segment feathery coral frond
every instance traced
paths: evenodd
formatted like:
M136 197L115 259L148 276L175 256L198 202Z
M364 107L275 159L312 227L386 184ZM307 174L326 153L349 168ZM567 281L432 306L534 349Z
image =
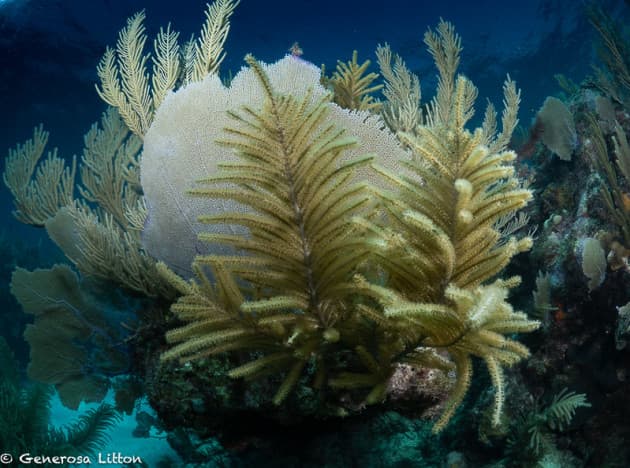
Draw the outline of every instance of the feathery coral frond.
M139 199L138 192L139 188L138 161L141 145L141 140L130 133L115 109L110 107L102 116L100 126L95 122L84 138L85 147L81 159L81 185L78 190L85 200L99 204L100 209L111 214L118 224L124 228L127 224L127 211L135 209Z
M47 157L40 163L49 135L41 125L34 129L33 138L9 151L3 175L4 183L11 192L17 209L13 213L16 218L23 223L41 227L61 208L73 203L74 182L76 170L76 158L73 158L71 167L67 167L64 160L58 157L56 149L48 153Z
M442 430L462 402L472 379L473 356L486 362L495 388L494 423L498 421L504 398L503 369L528 356L527 348L507 336L513 333L531 331L540 324L513 310L507 301L508 289L518 284L518 278L495 279L512 257L532 246L530 238L505 240L499 222L524 207L531 195L514 176L514 153L504 150L515 124L519 95L513 82L506 82L502 133L496 137L496 110L488 109L485 126L471 133L464 127L472 117L477 90L468 79L456 75L461 44L451 25L442 21L435 32L429 31L425 38L440 73L438 91L422 126L419 109L415 124L397 136L414 155L394 169L376 166L377 176L366 176L374 185L356 181L357 170L365 170L372 156L346 157L356 143L328 118L339 108L315 90L279 94L263 66L248 55L249 72L256 76L263 100L237 110L227 107L231 122L216 143L231 150L189 194L229 206L199 218L213 228L199 235L201 241L228 248L229 254L199 255L194 262L197 279L190 283L170 278L183 296L171 310L186 324L167 333L167 340L174 345L162 358L195 359L225 351L252 350L229 375L251 379L284 370L285 376L274 398L276 405L285 399L307 368L316 375L314 386L353 389L368 388L364 403L376 403L385 398L389 382L400 363L416 363L446 371L455 369L457 381L435 430ZM415 88L414 79L382 51L382 60L391 82L388 94ZM341 70L349 73L361 67L350 64ZM228 230L213 229L218 225L232 227Z
M190 77L190 81L198 81L204 78L208 74L217 73L219 67L225 56L223 46L227 38L230 26L229 19L240 2L240 0L216 0L211 4L207 4L206 16L206 20L202 28L201 35L195 45L194 61L193 70Z
M454 100L456 95L455 90L455 75L460 62L461 44L461 39L456 33L452 24L441 19L436 30L429 30L425 33L424 40L439 72L439 77L436 95L431 102L427 119L433 125L441 124L448 126L455 108Z
M126 27L121 30L115 50L108 47L97 68L97 72L101 82L101 89L96 85L96 90L101 98L111 106L117 108L128 127L137 135L143 137L152 119L153 103L150 92L146 65L149 55L143 53L146 37L144 24L145 14L142 10L129 18Z
M154 42L154 47L155 55L152 59L153 63L153 69L151 85L153 101L153 107L158 108L166 95L168 91L172 90L175 86L180 73L179 47L178 42L179 33L171 30L169 22L165 31L161 28Z
M206 17L198 42L192 39L184 47L182 56L180 55L178 41L179 33L170 29L170 23L165 29L161 29L153 43L154 48L153 55L144 52L147 38L144 25L145 15L144 11L140 11L127 20L127 25L120 32L115 49L108 47L96 69L102 86L96 86L97 94L111 106L117 109L125 123L134 134L143 138L152 122L155 111L162 103L166 94L176 86L181 73L185 83L202 80L207 74L216 73L220 64L225 56L223 49L229 30L229 19L241 0L216 0L211 4L207 4ZM147 62L151 58L153 65L150 75L147 69Z
M385 87L382 93L386 99L382 109L383 118L394 132L413 132L417 126L422 124L423 120L422 111L420 107L421 95L419 78L411 72L398 54L394 54L392 66L392 52L389 44L377 47L376 54L381 73L385 81Z
M142 53L147 39L144 26L145 12L141 11L129 19L126 26L120 33L116 49L118 60L122 90L127 100L120 104L124 114L130 116L139 135L143 135L150 124L153 104L149 88L149 83L146 65L150 55Z
M520 90L517 89L514 81L508 75L503 87L504 95L503 103L504 107L502 115L502 129L500 134L488 142L490 152L500 152L506 150L510 142L513 133L518 123L518 111L520 104Z
M334 225L336 233L351 232L347 210L358 211L367 201L367 195L350 187L342 187L336 182L344 179L354 168L353 162L340 163L342 152L354 144L354 140L343 137L340 131L326 124L326 101L320 101L308 109L308 96L301 102L289 97L275 95L262 70L250 57L247 61L257 73L268 93L268 101L262 113L249 109L233 116L240 130L227 128L228 138L222 143L237 150L241 156L243 168L237 162L222 166L222 171L207 182L215 184L226 181L239 182L238 189L197 189L195 195L228 197L247 204L257 213L256 217L246 216L242 219L249 228L250 238L206 236L206 239L220 240L251 252L258 258L268 260L266 271L275 275L263 280L259 271L241 272L244 277L286 295L305 298L310 307L317 307L318 297L328 297L331 286L348 275L352 264L331 270L330 265L336 265L340 254L365 255L365 248L347 249L356 243L347 236L338 237L333 243L329 241L330 237L320 235L325 228L328 232ZM298 279L299 288L292 291L273 277ZM227 221L219 216L205 219L212 222ZM364 158L360 164L370 162Z
M244 108L239 112L230 112L234 123L224 131L226 136L218 142L236 151L234 161L219 165L219 172L201 181L203 185L191 192L194 196L234 200L247 206L249 210L201 217L201 222L239 224L247 228L248 236L208 233L199 236L203 241L230 245L245 256L200 256L196 261L210 266L217 282L212 302L195 286L179 282L179 289L188 292L173 308L174 313L190 324L167 333L167 341L179 344L163 355L163 359L201 356L226 343L242 343L241 348L250 348L254 342L271 353L234 369L230 374L234 377L250 377L289 367L288 373L273 400L278 404L285 398L298 380L305 365L319 348L339 339L339 332L332 327L350 308L349 291L354 291L353 276L357 266L368 254L367 243L351 234L357 229L352 220L366 205L369 197L362 184L347 184L356 168L370 163L370 156L352 160L341 159L345 150L354 146L356 140L343 136L344 132L327 122L328 96L313 102L309 92L302 98L277 94L260 64L248 56L247 62L256 74L266 94L266 100L262 109ZM248 282L264 293L261 298L245 300L239 291L235 277ZM202 272L198 281L206 281ZM250 341L240 340L247 335Z
M504 87L503 132L496 137L496 113L492 107L487 110L484 126L471 133L464 127L472 116L477 90L468 79L455 75L459 60L460 40L449 23L441 22L436 32L428 31L424 38L439 70L438 91L429 108L426 124L397 135L415 155L401 174L392 174L381 168L376 168L397 187L397 194L377 191L387 216L378 226L368 226L368 231L374 236L372 256L388 274L388 286L395 289L399 297L385 307L385 315L400 322L400 328L416 330L416 345L442 348L448 352L456 365L457 381L445 411L435 427L438 431L442 429L464 397L472 375L471 356L484 359L496 390L493 422L498 423L504 396L502 366L509 366L528 356L528 349L504 336L510 333L531 331L539 326L538 322L529 320L524 314L514 312L506 300L511 281L497 281L487 285L508 263L513 256L531 247L531 238L503 240L499 220L513 215L531 199L531 192L521 187L512 166L516 154L505 150L515 125L520 95L509 78Z
M378 74L374 73L365 74L371 62L368 60L359 65L358 62L358 52L354 50L351 61L345 62L338 61L336 70L328 81L332 87L334 94L333 100L343 108L361 110L378 110L381 106L379 102L375 100L371 93L377 91L384 86L371 84L378 78Z
M47 221L46 226L49 235L62 249L66 255L82 273L96 276L105 279L115 281L127 288L141 292L151 297L159 296L171 298L174 292L170 284L162 280L155 268L155 261L141 249L137 231L127 231L116 222L112 214L104 210L100 215L92 211L85 203L76 202L63 208L52 218Z

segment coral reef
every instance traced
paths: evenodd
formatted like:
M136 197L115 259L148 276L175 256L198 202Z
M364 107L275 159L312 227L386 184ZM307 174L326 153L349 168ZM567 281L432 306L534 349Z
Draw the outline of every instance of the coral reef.
M217 174L202 182L211 186L194 189L189 193L212 200L227 200L248 209L210 211L199 220L212 225L236 224L247 228L247 232L201 232L200 241L231 246L236 254L199 255L193 263L197 279L188 283L163 268L163 273L183 295L171 310L186 324L168 332L165 338L175 345L163 355L163 361L178 358L181 363L230 351L253 350L251 358L228 372L231 377L257 378L281 371L285 375L273 398L275 405L283 402L311 366L314 389L349 390L368 389L361 402L371 404L384 400L388 383L397 365L404 363L445 372L456 370L456 383L434 430L442 430L462 401L472 379L472 356L484 359L496 389L493 419L498 425L504 398L503 366L512 365L528 355L527 349L506 335L536 329L539 323L512 309L506 301L508 289L519 283L518 278L488 282L516 255L532 246L529 236L518 239L500 228L532 197L513 175L514 152L503 151L514 127L519 95L512 80L505 83L504 129L500 134L489 122L472 134L464 128L472 113L476 90L469 80L455 75L461 47L451 25L443 22L425 37L440 72L438 90L425 124L413 134L398 134L414 155L399 162L405 168L402 177L379 164L375 170L395 188L389 190L363 183L348 186L346 182L357 178L354 170L373 158L350 159L342 153L355 142L343 136L346 128L324 123L329 112L326 98L314 101L309 91L304 97L276 89L269 72L251 57L247 61L262 90L263 103L227 114L235 121L218 142L237 154L219 165ZM377 197L377 204L367 211L370 191ZM199 118L188 108L189 121Z
M179 34L168 27L157 34L150 71L143 12L132 16L98 66L100 96L112 106L86 135L83 156L66 166L53 150L41 161L48 135L38 126L32 139L11 151L3 179L15 198L17 219L45 229L80 273L62 264L46 270L15 269L11 288L26 313L35 316L25 335L31 347L30 378L55 385L67 406L101 398L106 388L115 387L119 409L130 412L138 395L146 393L174 447L187 462L254 465L268 459L280 466L362 465L403 466L626 466L629 415L630 169L627 39L621 28L598 7L589 8L591 20L600 37L601 69L582 85L558 76L565 98L548 97L534 123L520 161L509 148L517 123L520 92L508 76L503 88L504 108L501 117L490 103L478 128L469 128L478 90L458 69L462 45L451 24L443 21L423 37L438 70L436 96L423 104L419 79L387 43L376 50L379 76L355 54L329 77L295 53L268 65L247 56L247 65L226 84L219 75L229 23L238 1L218 0L208 6L200 35L179 46ZM514 335L531 331L520 343Z

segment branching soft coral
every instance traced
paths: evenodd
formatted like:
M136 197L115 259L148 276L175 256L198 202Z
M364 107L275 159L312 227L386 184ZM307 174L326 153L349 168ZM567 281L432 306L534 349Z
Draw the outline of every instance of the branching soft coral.
M371 62L367 60L361 64L358 64L358 52L355 50L350 61L346 62L338 61L336 69L331 78L322 77L322 81L333 90L333 101L344 108L350 109L375 111L379 109L381 104L370 94L382 88L382 85L374 85L373 82L378 78L378 74L374 73L365 73L369 67Z
M14 215L21 222L40 227L61 208L72 203L76 170L76 158L73 158L71 166L67 167L64 160L57 156L57 150L50 151L44 160L40 161L48 140L49 134L41 125L34 129L33 137L9 151L3 176L4 183L13 195L16 208Z
M518 96L512 81L505 82L504 130L496 136L486 130L495 126L487 122L472 133L464 128L473 113L476 90L467 78L455 76L461 42L449 24L441 22L436 32L428 32L425 39L440 70L438 92L430 106L425 125L417 127L413 134L403 133L398 136L416 155L402 175L380 171L398 186L398 192L380 192L386 222L368 225L379 242L373 252L388 278L388 285L399 296L383 295L383 299L392 303L384 309L387 316L401 319L419 330L418 341L408 347L421 345L446 349L457 365L457 382L446 410L436 426L437 431L444 426L462 400L470 382L472 371L471 356L481 357L486 363L496 389L494 421L498 423L504 393L502 367L512 365L528 355L528 349L504 335L536 329L538 323L513 310L506 301L508 289L519 283L518 278L488 283L500 273L514 255L529 249L533 243L530 237L505 239L499 226L527 203L532 194L514 176L514 153L504 149L514 127Z
M154 56L144 52L147 38L144 25L145 11L138 12L127 20L127 25L121 30L115 49L108 47L97 68L101 86L96 88L100 97L111 106L117 109L126 124L134 134L142 138L151 124L155 110L159 107L167 93L179 83L189 83L202 80L206 75L218 73L218 69L225 56L223 48L230 26L229 19L241 0L216 0L211 4L207 4L206 17L198 40L192 39L184 45L182 55L178 43L179 33L169 27L160 30L154 42ZM150 57L153 63L150 75L146 67Z
M227 200L248 208L240 211L224 211L200 217L202 223L244 226L246 232L221 233L215 231L199 234L203 242L231 246L233 255L199 255L194 262L198 280L186 282L161 265L162 274L184 295L171 309L186 324L167 333L167 339L174 346L161 357L185 361L233 350L255 350L250 359L229 372L232 377L257 378L277 371L286 374L273 400L280 404L308 368L314 369L314 388L329 387L353 391L367 387L364 403L377 403L385 398L389 380L400 363L457 373L456 383L435 430L442 430L461 402L472 379L472 357L479 357L485 361L496 389L494 421L498 423L504 396L503 367L515 364L528 355L528 349L506 335L534 330L539 324L513 309L507 301L508 290L518 284L519 278L503 280L496 278L514 255L531 247L530 237L512 238L501 226L532 198L513 173L514 152L504 151L516 122L519 95L512 80L506 81L502 132L496 133L496 112L489 108L483 127L472 132L466 130L477 92L470 81L456 74L461 42L450 24L441 22L436 32L428 31L426 41L440 71L438 93L430 105L424 123L398 137L414 156L401 162L404 170L397 172L375 165L382 180L372 174L366 182L350 185L370 157L351 159L342 157L353 144L340 127L326 124L327 100L277 93L261 65L249 57L248 62L263 87L265 98L262 108L246 106L229 114L235 122L218 142L234 150L235 157L218 165L219 170L190 193L213 200Z
M474 111L477 90L469 80L456 74L462 42L446 21L424 36L439 72L438 93L422 113L419 85L400 60L381 48L380 63L388 82L385 118L397 132L398 143L379 117L364 111L348 112L336 106L318 85L317 71L291 57L267 68L248 56L249 72L239 73L227 89L216 75L230 15L239 1L219 0L210 8L199 44L185 46L186 67L178 73L176 35L168 30L160 34L152 89L145 74L143 14L133 17L121 35L117 54L109 49L98 71L103 80L102 97L118 108L127 126L144 140L142 197L139 185L139 140L127 132L115 111L105 113L101 130L94 126L88 135L82 162L80 192L86 201L99 205L94 212L85 201L72 201L74 170L56 175L63 183L50 192L58 195L39 219L82 271L111 279L149 295L169 296L174 288L183 295L171 309L184 324L166 333L171 348L162 355L163 361L196 359L239 350L231 377L257 378L279 372L285 375L272 400L279 405L306 374L314 388L344 389L355 395L365 388L363 403L377 403L387 396L388 382L399 365L411 365L446 373L455 370L456 381L435 430L443 429L462 401L471 382L474 356L484 360L495 387L494 423L498 423L504 396L503 369L528 356L528 349L507 336L539 326L507 303L508 292L520 279L496 279L514 255L530 248L532 239L512 237L505 226L532 196L514 175L514 152L505 151L515 125L520 96L513 81L506 80L501 132L497 131L497 112L488 105L482 127L471 132L465 128ZM139 243L146 212L144 202L162 210L142 236L167 250L193 236L180 260L196 254L192 267L197 279L186 282L161 263L158 268ZM355 58L340 67L335 79L347 92L348 107L375 109L369 94L374 75L363 76L367 64L359 66ZM13 169L5 174L7 185L18 188L28 182L46 141L41 130L30 144L15 151ZM211 75L186 89L193 97L209 88L215 90L212 123L198 117L208 110L207 101L184 106L174 94L162 99L177 80L200 79L205 72ZM195 186L186 177L200 165L210 172ZM163 146L163 132L186 133L183 144L174 138ZM189 190L197 203L189 203L178 190ZM183 132L178 125L191 127L201 120L205 126ZM401 90L409 89L411 101L402 103ZM190 260L174 263L186 272ZM196 222L209 228L197 236ZM176 205L165 210L165 197ZM219 248L200 249L199 242ZM229 118L227 128L215 124ZM177 157L179 168L168 166Z
M173 309L182 320L194 323L167 333L167 341L180 343L164 355L165 359L176 357L184 359L214 353L217 349L257 348L254 343L270 352L231 371L232 376L251 376L282 365L290 369L274 398L277 403L281 402L298 380L304 367L312 357L339 340L338 322L343 321L353 308L350 293L354 291L352 280L355 269L368 255L368 247L365 241L355 235L351 219L369 202L364 183L350 184L356 167L368 164L370 156L348 161L341 161L344 150L354 145L356 140L344 136L344 131L327 123L327 97L311 103L310 93L301 99L276 93L262 67L251 56L248 61L265 89L266 101L262 110L247 108L230 116L240 123L239 130L227 128L227 138L220 142L237 151L238 157L232 162L222 164L218 173L202 182L210 186L192 190L193 195L210 198L234 200L251 208L251 213L225 213L201 217L204 223L240 224L247 228L249 236L214 233L200 234L204 242L228 244L244 256L197 256L196 265L209 265L216 276L219 290L211 296L220 302L209 302L197 293L199 286L181 286L186 295ZM247 281L258 297L244 297L232 275ZM201 273L202 284L208 280Z

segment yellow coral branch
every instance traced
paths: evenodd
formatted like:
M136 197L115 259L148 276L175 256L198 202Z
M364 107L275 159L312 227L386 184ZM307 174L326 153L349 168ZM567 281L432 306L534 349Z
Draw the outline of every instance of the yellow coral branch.
M49 135L41 125L34 129L33 138L9 151L3 175L4 183L13 195L16 208L13 214L22 223L43 227L48 219L54 216L59 209L73 203L74 182L76 171L76 158L72 159L72 164L68 167L63 159L58 157L56 149L48 153L47 157L40 162Z

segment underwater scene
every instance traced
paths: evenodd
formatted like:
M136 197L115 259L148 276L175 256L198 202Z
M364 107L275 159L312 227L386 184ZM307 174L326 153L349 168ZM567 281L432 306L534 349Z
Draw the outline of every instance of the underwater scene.
M0 466L222 467L630 468L630 2L618 0L443 1L133 0L0 0L0 147L3 152L0 219Z

